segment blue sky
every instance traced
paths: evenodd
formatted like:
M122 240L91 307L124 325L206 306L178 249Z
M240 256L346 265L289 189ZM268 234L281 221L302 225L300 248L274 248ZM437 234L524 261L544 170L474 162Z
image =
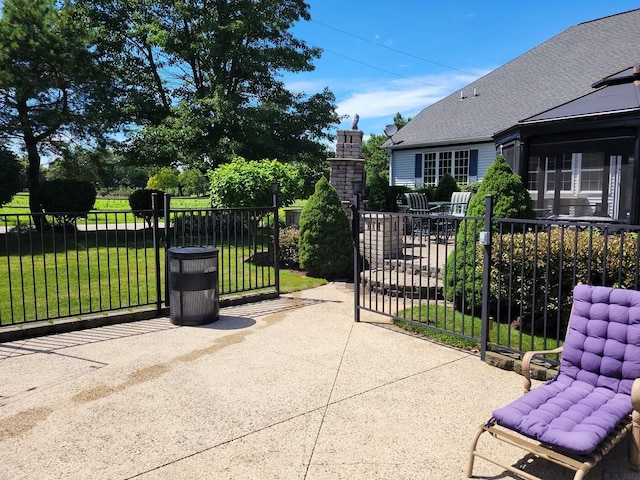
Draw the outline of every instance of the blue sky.
M430 104L459 89L479 77L517 57L544 41L576 24L640 7L639 1L618 0L606 2L593 0L483 1L454 0L436 2L432 0L306 0L310 4L311 22L299 22L292 31L295 36L324 50L321 59L315 61L316 69L312 72L284 77L290 89L314 93L327 86L335 94L339 113L351 117L357 112L360 117L359 128L367 135L374 133L381 134L396 112L412 117ZM344 119L339 128L351 128L351 119Z

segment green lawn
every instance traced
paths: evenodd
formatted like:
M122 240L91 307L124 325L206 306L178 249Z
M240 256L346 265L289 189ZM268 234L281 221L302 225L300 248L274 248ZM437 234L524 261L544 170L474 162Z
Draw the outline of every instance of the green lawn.
M480 339L482 323L480 318L466 315L448 306L431 304L401 311L394 323L404 329L417 333L441 343L465 349L473 349L481 347L479 341L463 337ZM489 339L491 343L519 351L540 350L554 348L560 344L556 345L554 341L540 336L533 336L516 329L512 329L507 325L493 323L489 333ZM424 326L418 325L401 320L409 319L426 325ZM447 333L442 330L449 331L453 333Z
M72 234L53 233L16 236L12 234L0 235L0 309L0 324L10 323L12 316L18 322L78 315L103 311L153 304L156 298L155 274L156 270L152 235L149 229L123 231L102 230ZM261 290L275 285L275 271L273 267L257 265L248 261L254 250L248 246L218 244L219 289L222 295L235 294L243 290ZM326 283L324 279L308 277L302 273L285 270L281 272L281 291L285 293L314 287ZM164 255L160 254L161 289L164 289ZM257 252L267 249L260 243Z

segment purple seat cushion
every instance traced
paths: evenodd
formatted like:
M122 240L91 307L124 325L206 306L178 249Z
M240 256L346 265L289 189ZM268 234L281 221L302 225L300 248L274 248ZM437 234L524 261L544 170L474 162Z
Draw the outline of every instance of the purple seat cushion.
M616 425L621 420L632 411L630 396L632 382L640 376L640 295L638 291L579 285L574 288L573 307L558 376L552 381L535 389L512 403L493 412L494 417L498 423L545 443L580 454L590 454Z

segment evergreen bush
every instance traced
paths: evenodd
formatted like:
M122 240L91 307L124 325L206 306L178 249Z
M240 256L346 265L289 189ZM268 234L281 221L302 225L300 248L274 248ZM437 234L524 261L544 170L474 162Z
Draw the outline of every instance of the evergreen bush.
M482 252L477 242L478 233L484 229L484 221L468 219L461 221L457 232L455 250L448 256L444 282L446 298L455 303L457 310L468 311L475 306L479 306L481 301L482 285L482 269L483 265ZM480 185L476 194L471 197L466 217L485 217L486 195L492 195L494 208L493 216L501 218L531 219L535 218L530 195L519 175L513 173L503 156L499 155L488 169Z
M351 234L349 222L335 188L324 178L321 178L316 184L314 193L308 200L302 212L299 224L299 258L301 268L307 271L311 276L327 278L342 278L349 275L352 271L353 256Z
M450 201L453 193L454 192L460 191L458 184L450 173L446 173L440 180L435 190L435 201L442 201L446 202Z
M90 210L94 207L97 193L94 185L90 182L82 180L68 179L54 179L56 180L43 181L40 186L40 202L44 212L53 216L60 225L72 225L75 218L86 216Z

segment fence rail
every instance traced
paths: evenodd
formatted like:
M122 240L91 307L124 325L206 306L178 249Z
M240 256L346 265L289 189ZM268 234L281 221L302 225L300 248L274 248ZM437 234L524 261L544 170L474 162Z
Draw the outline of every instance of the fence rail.
M219 249L219 287L221 296L237 296L247 292L279 290L278 271L276 256L278 238L276 208L170 210L170 198L166 196L164 208L133 212L121 210L91 212L83 216L40 214L0 214L0 325L17 325L38 321L80 316L156 305L159 310L167 295L169 286L166 271L166 250L171 246L213 246ZM162 211L169 213L163 219Z
M355 309L356 321L361 310L376 312L393 318L407 328L430 332L435 336L448 335L448 341L469 348L479 348L483 356L488 349L517 354L530 350L551 348L562 344L571 308L573 287L579 283L640 289L640 226L609 222L574 221L570 219L517 220L491 217L492 201L487 199L487 217L481 218L388 213L359 211L353 218L354 246L358 259L354 280L356 288ZM484 244L479 243L480 232L486 232Z

